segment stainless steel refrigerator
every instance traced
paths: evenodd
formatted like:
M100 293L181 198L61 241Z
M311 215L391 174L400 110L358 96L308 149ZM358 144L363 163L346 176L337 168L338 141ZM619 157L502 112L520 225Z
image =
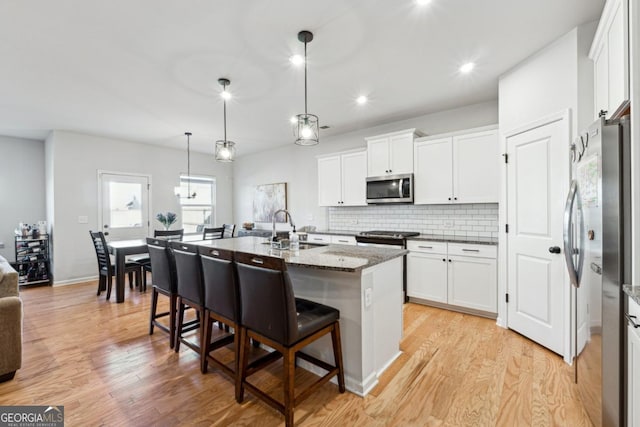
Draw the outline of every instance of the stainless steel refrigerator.
M572 287L572 333L576 382L585 408L595 426L624 426L626 421L625 343L623 283L630 281L630 153L629 121L626 117L619 120L598 119L572 143L572 181L564 216L564 251Z

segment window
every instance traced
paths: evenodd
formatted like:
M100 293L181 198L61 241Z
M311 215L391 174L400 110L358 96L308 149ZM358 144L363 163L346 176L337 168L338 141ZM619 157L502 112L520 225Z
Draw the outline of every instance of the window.
M185 234L194 234L201 233L204 226L211 226L216 223L215 218L216 182L214 178L181 176L180 179L180 199L182 218L182 222ZM189 191L189 186L191 194L196 193L195 198L185 198Z

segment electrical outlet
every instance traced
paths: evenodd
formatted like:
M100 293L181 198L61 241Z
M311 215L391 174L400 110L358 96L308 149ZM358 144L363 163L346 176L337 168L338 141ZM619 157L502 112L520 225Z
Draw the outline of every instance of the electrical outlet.
M443 222L443 227L446 228L452 228L454 225L454 221L451 219L445 219Z
M370 307L372 303L372 288L366 288L365 291L365 307Z
M0 249L6 248L5 247L5 246L4 242L0 242Z

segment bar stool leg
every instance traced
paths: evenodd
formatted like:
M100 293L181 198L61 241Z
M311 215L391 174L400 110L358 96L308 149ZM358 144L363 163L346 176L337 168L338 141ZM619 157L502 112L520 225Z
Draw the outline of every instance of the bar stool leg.
M170 347L172 350L175 346L176 336L177 325L176 327L177 319L177 315L176 311L177 307L177 295L173 294L170 294L169 325Z
M201 343L200 341L201 351L200 357L201 359L201 370L202 374L207 373L208 367L209 343L211 342L212 328L212 324L213 322L209 314L208 310L205 309L203 317L200 324L203 324L203 330L201 334Z
M338 369L338 382L340 394L345 392L344 370L343 365L341 342L340 326L338 321L336 321L332 330L331 335L333 347L334 359L335 364Z
M238 403L242 403L244 398L244 382L246 378L246 371L248 362L249 338L247 334L246 329L239 325L239 331L236 332L240 335L238 339L240 345L236 348L238 363L238 369L236 375L236 381L235 388L236 400Z
M295 390L295 352L292 347L283 351L284 365L284 413L286 426L289 427L294 425L294 409L295 398L294 394Z
M151 305L150 320L149 331L149 335L152 335L154 331L154 325L155 317L157 309L158 293L156 289L157 288L153 288L152 294Z
M174 349L177 354L180 349L183 320L185 308L185 304L182 301L182 297L178 296L177 301L177 313L175 337L175 347Z

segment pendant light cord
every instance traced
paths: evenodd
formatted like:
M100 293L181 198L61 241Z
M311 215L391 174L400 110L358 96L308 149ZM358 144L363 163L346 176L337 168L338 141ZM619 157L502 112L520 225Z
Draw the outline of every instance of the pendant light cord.
M226 148L227 144L227 139L226 120L226 98L223 98L223 107L224 135L224 145ZM223 87L223 92L226 92L226 84L224 84Z
M304 45L304 54L305 58L304 63L304 76L305 82L304 80L305 92L305 115L306 117L308 115L307 110L307 43L305 40Z
M191 135L187 134L188 140L188 194L187 198L191 198L190 183L190 136Z

